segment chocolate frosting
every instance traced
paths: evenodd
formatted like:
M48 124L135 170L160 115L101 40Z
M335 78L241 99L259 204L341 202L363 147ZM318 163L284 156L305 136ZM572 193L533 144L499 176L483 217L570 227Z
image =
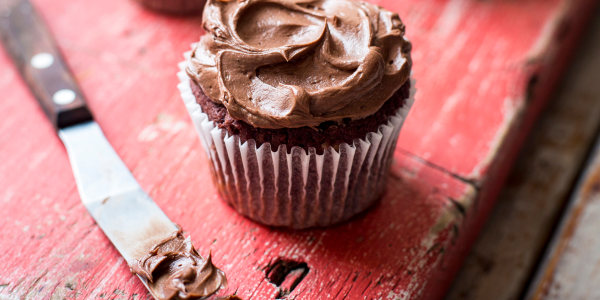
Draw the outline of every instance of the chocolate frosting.
M232 117L259 128L296 128L305 126L316 127L323 122L365 118L377 112L390 97L408 80L412 63L410 55L411 45L404 37L405 29L398 15L372 4L348 0L208 0L203 14L203 24L207 32L196 45L188 63L187 73L202 89L211 100L225 106Z
M224 272L213 265L210 254L205 261L194 248L189 238L184 238L181 232L177 233L154 246L148 254L131 266L132 272L146 279L153 294L157 299L196 299L210 296L220 289L226 286L227 282Z

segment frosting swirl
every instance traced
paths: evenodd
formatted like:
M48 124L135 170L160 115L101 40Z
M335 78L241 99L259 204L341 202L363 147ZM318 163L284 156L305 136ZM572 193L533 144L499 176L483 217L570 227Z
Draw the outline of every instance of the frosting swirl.
M132 272L146 279L154 297L161 300L172 299L195 299L207 297L212 295L227 284L226 276L223 272L212 264L211 255L205 260L195 250L189 238L184 238L180 230L168 238L154 246L148 254L130 266Z
M404 37L405 29L398 15L372 4L349 0L208 0L203 14L203 25L207 32L196 45L188 62L187 73L202 89L211 100L225 106L232 117L256 127L273 129L282 128L315 127L327 121L340 121L347 118L361 119L376 113L390 97L408 80L412 63L410 55L411 45Z

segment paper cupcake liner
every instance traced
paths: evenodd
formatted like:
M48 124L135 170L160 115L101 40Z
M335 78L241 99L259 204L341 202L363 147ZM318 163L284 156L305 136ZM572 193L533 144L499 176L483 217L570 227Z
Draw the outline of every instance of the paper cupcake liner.
M191 90L189 78L185 72L186 62L179 64L180 70L178 76L180 80L178 87L184 102L210 160L213 179L222 198L236 210L251 219L267 225L293 228L324 227L344 221L365 210L380 198L384 189L400 129L414 101L415 88L412 81L410 96L405 105L401 108L374 132L369 133L362 139L355 139L352 144L343 143L336 147L327 147L321 155L312 147L307 151L295 145L290 151L284 144L277 149L271 149L269 142L257 147L254 140L242 142L237 135L230 135L226 130L218 128L202 110Z

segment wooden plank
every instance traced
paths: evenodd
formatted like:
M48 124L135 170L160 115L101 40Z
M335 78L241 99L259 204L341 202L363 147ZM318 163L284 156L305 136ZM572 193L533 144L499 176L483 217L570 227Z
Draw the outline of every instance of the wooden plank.
M36 4L45 16L109 140L140 182L167 214L186 229L204 256L212 248L216 263L230 274L230 288L245 298L271 298L280 292L265 277L265 267L280 257L306 262L311 270L289 297L301 299L346 297L351 298L441 298L485 219L522 137L544 103L544 93L550 91L552 79L556 79L583 23L585 13L595 1L577 0L480 1L456 0L434 1L404 1L384 0L372 1L399 12L407 22L414 45L415 70L419 91L418 101L402 134L386 195L379 205L353 221L331 229L294 232L267 228L245 220L219 201L209 179L207 162L179 99L174 75L182 54L202 33L200 19L165 17L145 12L129 0L94 1L36 0ZM7 101L0 102L0 157L4 158L0 168L0 239L0 257L5 263L0 268L0 296L24 298L117 298L148 297L146 292L81 206L63 148L3 52L0 56L0 90ZM530 78L539 78L540 88L532 88Z
M580 32L575 28L579 28L594 12L593 7L597 7L598 2L589 2L584 5L578 6L573 2L563 2L557 9L545 27L539 40L527 55L528 59L523 71L527 76L527 87L515 101L517 105L504 110L512 112L505 117L505 122L498 131L498 137L491 142L491 152L487 160L482 161L481 165L488 166L472 174L479 174L465 178L479 187L477 197L473 205L466 205L467 216L461 228L462 234L457 238L456 247L450 248L445 258L461 258L457 259L447 259L440 266L440 276L432 280L437 286L449 286L463 259L467 255L479 232L488 216L517 155L521 145L525 140L542 107L553 92L553 88L562 74ZM442 293L436 294L441 297Z
M209 173L204 153L178 97L174 74L179 56L198 35L199 21L195 19L167 19L147 13L124 1L84 4L78 9L64 1L62 7L39 2L39 6L46 15L68 14L68 18L50 22L87 96L91 106L110 140L136 177L168 215L186 229L204 255L212 248L216 263L230 274L230 286L245 298L274 296L278 288L266 281L264 268L279 257L305 261L312 269L295 292L308 298L312 295L387 296L390 292L418 294L431 271L428 259L435 260L449 239L442 234L460 217L449 198L473 197L472 187L443 172L429 167L409 155L398 155L386 200L364 217L338 228L295 233L265 228L242 218L218 200L211 184L205 184ZM0 182L10 182L9 187L2 195L2 240L11 245L2 256L9 262L0 268L1 295L31 298L128 298L147 294L79 203L65 153L33 101L13 101L0 103L7 116L2 123L1 157L11 157L1 168ZM72 35L73 25L64 19L81 23L89 21L78 14L85 7L104 17L121 13L129 17L111 17L110 21L135 19L137 14L142 15L142 23L120 23L120 27L105 27L108 21L96 20L87 25L88 32L94 32L93 39ZM0 81L8 99L32 99L14 72L2 72ZM165 36L173 37L173 42L151 47L146 45ZM9 66L8 59L2 55L0 65ZM22 170L22 176L15 176L14 170Z
M385 296L395 289L407 292L412 288L417 292L422 286L417 284L427 277L430 270L424 261L437 259L449 240L440 235L454 222L458 222L460 215L448 197L458 198L471 188L465 184L457 184L455 179L445 173L425 167L414 159L404 156L394 170L389 187L389 197L366 215L349 224L328 230L317 230L302 232L291 232L269 229L246 220L218 201L212 187L199 184L185 184L181 179L189 176L175 168L151 189L151 193L168 214L188 230L199 249L204 249L204 255L212 247L216 262L230 274L230 285L238 290L243 298L274 296L278 290L265 280L264 268L275 259L282 257L307 262L311 269L297 294L309 297L327 297L346 294L351 298L364 294L376 297ZM47 297L81 297L122 296L126 298L138 294L145 295L144 289L130 273L120 257L81 206L73 189L66 201L52 201L60 198L60 191L52 195L31 187L29 196L23 192L3 202L3 218L16 221L3 225L2 239L8 245L20 245L3 255L12 258L2 266L3 293L35 299ZM196 151L176 164L200 166L199 172L208 172L207 166L200 162L205 159L203 151ZM58 142L46 137L51 146L57 149L59 159L47 160L41 164L68 165ZM179 200L180 195L194 195L185 197L182 205L164 205L170 200ZM185 146L185 143L196 144L184 134L175 143ZM66 182L71 176L67 170L54 177L64 176ZM46 178L32 179L34 185L42 184ZM203 215L201 222L190 216L194 214ZM34 201L39 203L34 211L30 209ZM402 239L389 239L390 236L402 236ZM381 220L391 220L380 227ZM16 219L9 217L15 214L21 217ZM431 186L432 181L440 186ZM224 216L229 221L222 223ZM431 224L440 224L431 228Z
M528 138L526 143L488 222L452 287L446 299L518 299L522 294L552 232L554 225L561 213L575 180L600 127L600 86L597 81L600 75L600 26L600 17L596 15L594 24L588 29L585 40L576 56L576 60L564 78L563 86L551 102ZM575 299L570 296L561 299Z
M562 52L555 35L561 22L574 23L580 20L566 19L576 16L572 10L590 6L582 1L458 1L420 1L418 5L406 5L406 1L395 1L393 7L404 14L406 23L414 27L408 34L413 40L415 61L425 63L428 68L415 68L415 77L420 79L417 84L421 103L412 112L403 132L400 147L425 159L433 164L460 176L480 183L497 157L499 149L510 135L507 129L519 121L524 109L536 103L526 103L527 91L531 79L539 75L545 77L546 59L555 63L555 52ZM424 133L423 126L430 120L434 120Z
M563 219L559 232L553 241L549 252L542 266L537 273L536 279L530 290L529 299L600 299L600 291L597 284L600 280L600 258L599 254L600 244L600 140L598 140L597 147L575 192L569 207Z

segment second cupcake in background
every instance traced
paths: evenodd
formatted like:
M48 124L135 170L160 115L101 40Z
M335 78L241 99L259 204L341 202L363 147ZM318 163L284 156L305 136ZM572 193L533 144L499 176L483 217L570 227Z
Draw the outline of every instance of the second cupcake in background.
M257 0L235 1L208 0L203 15L203 24L207 32L186 56L186 61L181 64L179 89L209 158L214 182L222 198L241 214L266 225L300 228L332 225L348 219L372 205L382 196L400 129L413 102L414 90L411 80L411 45L404 37L405 29L398 15L369 3L347 0Z
M145 7L155 11L170 14L190 14L198 12L201 12L205 4L205 0L134 0Z

